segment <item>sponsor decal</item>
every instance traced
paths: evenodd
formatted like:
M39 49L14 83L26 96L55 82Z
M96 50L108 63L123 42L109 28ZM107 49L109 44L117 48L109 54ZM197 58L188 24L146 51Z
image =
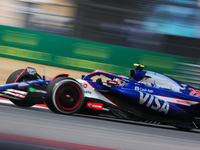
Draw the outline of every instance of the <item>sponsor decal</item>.
M81 85L85 85L83 86L88 88L84 88L85 96L86 97L95 99L99 99L103 101L113 105L119 107L118 105L113 102L105 96L98 91L96 90L95 89L91 84L84 80L78 79L76 79Z
M33 92L40 93L46 94L47 92L43 90L32 88L34 87L29 87L29 92L35 93Z
M153 93L154 91L150 89L144 88L138 87L140 86L135 86L135 90L138 91L146 92L149 93Z
M88 84L86 83L82 84L84 83L80 83L83 88L87 88L88 86Z
M171 97L157 95L153 95L169 103L179 104L180 105L189 106L199 104L199 102L195 101L188 100L182 99Z
M144 105L149 108L153 110L155 110L159 112L163 112L164 114L168 114L169 108L169 104L167 102L159 100L158 98L150 94L141 92L139 90L140 95L139 102L139 104Z
M87 94L92 94L91 88L89 87L87 83L80 83L83 88L84 88L84 92Z
M194 90L196 89L189 88L190 91L192 91L188 94L192 96L199 97L200 95L200 91L198 90Z
M93 109L102 110L103 108L103 104L101 103L99 103L87 102L86 107L89 108Z
M85 91L85 93L92 94L92 92L90 91Z

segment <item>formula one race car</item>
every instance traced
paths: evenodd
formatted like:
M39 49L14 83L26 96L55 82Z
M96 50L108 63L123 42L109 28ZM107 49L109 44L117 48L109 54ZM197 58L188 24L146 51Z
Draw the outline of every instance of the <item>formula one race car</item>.
M197 89L160 73L148 71L143 71L144 65L139 64L135 64L135 69L130 70L130 78L123 76L116 75L103 71L97 70L85 76L82 76L82 79L75 79L68 77L68 74L61 74L47 81L45 77L41 78L34 68L28 67L25 69L21 69L14 72L8 77L6 84L0 86L0 97L7 98L16 105L23 107L30 107L36 104L46 103L50 110L56 113L70 114L75 113L81 113L93 115L138 121L150 122L174 126L181 129L200 128L200 91Z

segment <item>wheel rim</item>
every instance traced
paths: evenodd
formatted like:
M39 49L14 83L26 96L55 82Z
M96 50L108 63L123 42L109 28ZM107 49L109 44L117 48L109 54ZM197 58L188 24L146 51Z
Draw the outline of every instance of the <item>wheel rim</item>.
M56 102L60 108L64 109L65 110L69 110L67 111L73 110L77 108L81 102L82 97L80 89L75 85L71 83L66 83L64 84L57 89L55 96Z

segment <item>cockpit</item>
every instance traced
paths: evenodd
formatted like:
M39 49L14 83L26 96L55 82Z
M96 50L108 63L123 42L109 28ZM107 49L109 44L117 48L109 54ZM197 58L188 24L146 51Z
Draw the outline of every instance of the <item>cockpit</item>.
M178 92L181 92L179 91L185 89L185 87L181 85L174 80L167 76L163 75L164 74L148 71L146 71L145 75L142 80L138 81L141 83L145 85L146 86L156 88L163 88L171 90Z
M146 67L146 66L138 64L134 64L135 67L136 65L136 68L131 70L130 75L133 80L137 81L137 82L149 87L156 88L162 88L172 90L178 92L181 90L185 89L185 85L184 87L181 83L175 82L177 81L163 74L155 72L149 71L143 71L143 68Z

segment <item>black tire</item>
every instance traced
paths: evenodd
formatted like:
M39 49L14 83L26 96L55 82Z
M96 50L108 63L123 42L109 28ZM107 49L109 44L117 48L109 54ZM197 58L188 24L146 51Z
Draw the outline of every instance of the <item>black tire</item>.
M77 112L81 107L84 101L84 93L82 88L80 84L75 80L71 78L67 77L59 77L55 79L49 84L47 89L46 104L49 108L52 111L56 113L69 114L71 114Z
M27 74L19 77L18 79L18 77L24 69L21 69L17 70L11 74L8 78L6 82L6 84L11 83L17 82L28 81L36 79L39 79L35 77L36 78L31 77L30 79L30 75ZM20 101L12 99L10 99L11 102L18 106L23 107L30 107L36 104L36 103L25 101ZM41 78L38 74L36 75Z

